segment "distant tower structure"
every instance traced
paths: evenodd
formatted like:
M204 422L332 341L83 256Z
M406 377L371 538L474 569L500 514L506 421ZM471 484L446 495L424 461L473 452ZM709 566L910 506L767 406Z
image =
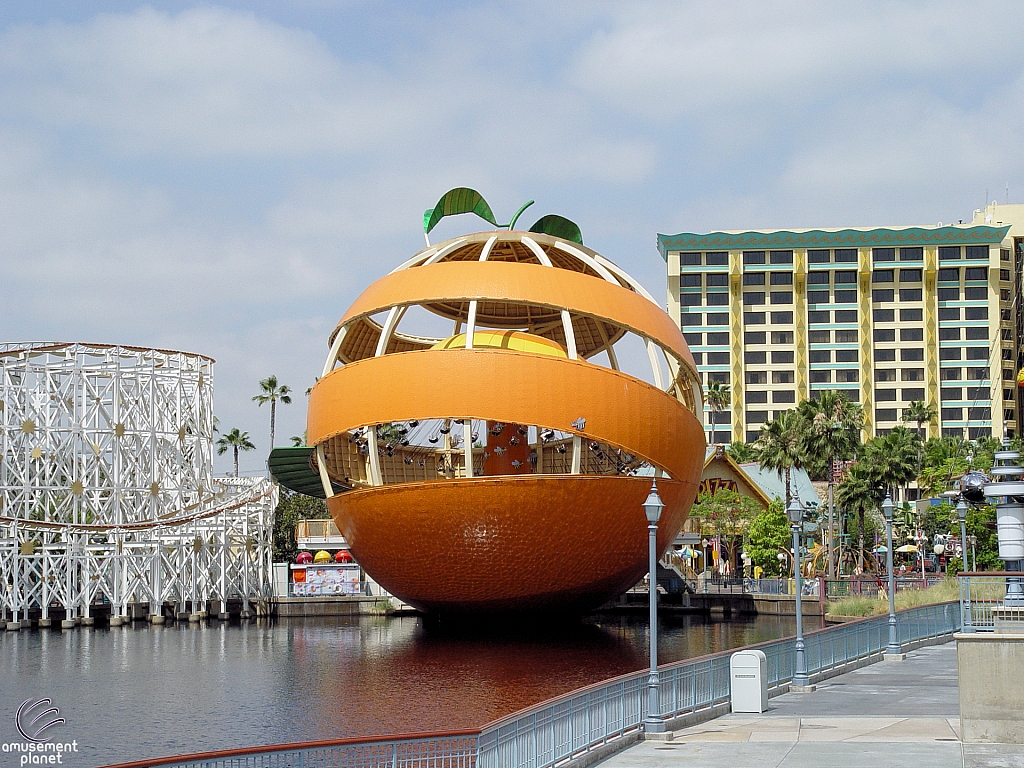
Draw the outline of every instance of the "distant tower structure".
M269 578L269 531L276 491L266 480L213 480L213 359L199 354L123 346L57 342L0 344L0 518L3 579L11 586L0 599L11 625L39 619L48 625L51 611L57 608L66 621L93 622L95 607L102 604L116 624L128 617L129 605L145 606L156 617L167 603L175 613L205 614L208 601L217 600L216 613L226 613L227 600L240 597L247 611L250 599L259 598Z
M1002 450L995 453L995 465L990 472L995 480L985 485L985 496L998 499L996 509L999 557L1005 561L1007 571L1020 571L1024 564L1024 482L1024 467L1018 465L1020 452L1009 449L1009 440L1004 438ZM1024 592L1020 578L1008 577L1004 605L1016 607L1024 606Z

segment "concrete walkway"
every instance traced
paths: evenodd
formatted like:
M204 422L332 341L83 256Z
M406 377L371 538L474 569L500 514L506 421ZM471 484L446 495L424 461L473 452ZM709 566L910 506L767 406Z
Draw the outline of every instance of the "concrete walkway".
M732 768L847 768L854 765L888 768L911 766L930 768L1024 768L1024 746L961 744L958 739L959 718L956 647L953 642L912 651L905 662L881 662L822 682L812 694L786 694L769 700L769 711L760 715L729 714L674 733L671 742L645 741L603 760L601 768L672 768L687 766L728 766Z

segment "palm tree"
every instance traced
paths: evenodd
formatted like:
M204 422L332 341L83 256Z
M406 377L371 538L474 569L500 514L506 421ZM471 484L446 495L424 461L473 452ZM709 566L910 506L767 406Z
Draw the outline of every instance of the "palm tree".
M292 447L300 447L304 446L305 442L304 437L296 436L292 435L290 439L292 443Z
M717 445L716 440L717 414L731 405L731 389L729 385L718 381L710 381L707 387L707 400L712 412L712 443Z
M271 406L270 427L270 439L271 449L273 449L275 441L276 405L279 399L283 404L291 404L290 388L285 385L279 385L276 376L272 375L258 383L262 392L251 399L261 406L269 401Z
M255 446L250 440L247 432L240 432L237 428L233 428L230 432L222 436L217 442L217 451L218 455L224 454L229 448L233 450L234 468L234 477L239 477L239 451L247 451L254 450Z
M759 459L761 469L775 470L781 479L784 475L786 497L785 501L787 509L792 498L791 483L791 472L793 468L802 468L804 461L802 430L802 421L795 411L787 410L774 420L762 426L759 437L755 444Z
M917 461L920 439L917 434L903 427L896 427L887 435L876 437L869 441L865 447L865 457L871 473L881 487L887 490L894 496L897 489L906 486L917 475Z
M902 419L904 423L915 422L917 425L917 432L923 441L925 436L922 432L922 427L924 423L929 422L937 415L936 409L932 406L926 405L924 401L912 401L909 405L903 412Z
M757 461L757 454L754 446L743 441L732 441L726 449L726 451L733 460L740 464Z
M829 578L834 578L835 565L833 555L832 538L834 534L834 510L835 462L852 459L860 446L859 433L863 425L863 413L860 406L849 401L845 393L834 390L821 391L817 401L807 400L800 403L798 412L805 423L803 438L804 442L804 453L810 463L827 463L828 494L829 504L826 548L827 554L827 571Z
M874 478L869 464L859 462L851 467L846 476L836 489L836 500L842 510L849 514L856 514L858 521L858 564L861 572L864 572L864 535L866 518L881 504L883 495Z

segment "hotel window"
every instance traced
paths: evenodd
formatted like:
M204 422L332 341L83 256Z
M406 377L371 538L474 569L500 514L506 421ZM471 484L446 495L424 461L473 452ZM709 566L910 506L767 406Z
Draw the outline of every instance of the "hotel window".
M965 255L967 259L987 260L989 257L989 250L988 246L967 245L965 249L966 253Z
M836 382L859 382L859 371L855 369L850 369L848 370L838 370L836 373Z
M892 382L896 381L896 375L897 371L894 369L875 369L875 382Z
M924 368L905 368L901 370L901 379L906 382L917 382L924 381Z
M829 272L823 271L812 271L808 273L808 285L829 285Z
M919 261L923 260L923 248L919 247L908 247L904 248L900 248L900 261Z
M710 346L714 346L729 345L729 336L728 332L711 332L707 334L707 344Z
M895 349L874 349L874 358L875 362L893 362L896 358L896 353Z
M1006 321L1010 321L1012 319L1011 310L1009 309L1002 309L1000 312L1000 316L1002 320Z
M965 280L970 281L987 281L988 277L988 267L969 267L965 269Z
M940 321L960 320L960 308L956 307L951 308L939 308L938 313L938 317Z
M902 399L907 402L919 401L924 400L924 388L904 388L902 391Z
M746 383L752 385L762 385L767 383L767 373L763 371L748 371L746 374Z
M895 281L895 274L894 270L874 270L872 276L872 283L891 283Z
M748 411L746 415L746 421L750 424L754 424L767 423L769 414L768 412L752 411Z
M743 312L743 321L745 325L760 325L765 324L765 313L761 312Z
M940 379L944 381L956 381L960 380L962 369L960 368L942 368L940 371Z
M940 348L939 353L939 359L951 361L956 360L962 360L961 349L959 348Z
M901 269L900 271L899 278L900 282L921 282L922 278L922 270L918 269Z
M707 365L728 365L730 361L729 354L728 352L709 352L707 355Z
M743 276L743 285L748 286L752 285L756 286L765 284L765 272L754 272L752 273L745 273Z
M773 364L789 364L793 363L794 357L794 351L772 351L771 358Z
M967 381L981 381L989 379L989 368L986 366L982 367L977 367L967 368Z
M744 360L746 364L766 364L767 358L766 352L762 351L746 351L744 354Z
M696 265L701 265L701 253L680 253L680 264L689 266Z
M938 288L937 292L939 301L955 301L959 300L960 293L959 292L959 288Z
M939 328L939 337L940 341L961 340L961 328Z
M1005 361L1012 360L1013 358L1013 353L1012 349L1008 349L1004 348L1002 351L1001 359Z
M872 302L890 302L894 301L894 290L890 289L876 289L872 291Z
M1005 281L1009 281L1012 279L1010 270L1004 269L1000 269L1000 280Z
M1004 401L1011 401L1011 402L1015 400L1014 394L1012 389L1003 389L1003 397Z
M963 388L959 387L942 387L940 390L940 398L944 401L955 401L962 400L963 396Z
M1002 328L1000 334L1001 332L1001 339L1004 341L1012 341L1012 329L1006 328Z
M915 309L900 309L900 322L921 322L923 319L923 310L919 308Z
M766 332L762 331L748 331L744 333L744 344L766 344Z
M875 328L873 331L873 340L876 342L891 342L895 341L895 329L885 329Z
M709 252L705 254L705 263L709 266L728 266L728 252Z
M795 403L795 390L777 390L772 393L772 403Z
M688 345L693 345L698 346L702 345L703 335L700 333L683 333L684 339Z
M987 400L991 398L991 391L990 387L967 387L967 400Z
M880 262L888 262L895 261L895 248L874 248L872 251L873 261Z
M834 261L838 263L856 263L858 254L857 249L834 249Z
M742 256L743 264L746 265L761 265L765 264L765 251L750 251L748 252L743 252Z
M988 353L988 349L984 347L968 347L966 351L966 360L987 360L989 356Z
M808 251L808 259L809 263L828 263L830 260L830 253L828 250L814 249Z
M873 316L874 322L881 322L886 323L895 321L895 310L891 309L873 309Z
M902 328L900 331L900 339L902 342L911 341L923 341L923 328Z
M771 334L771 340L772 344L792 344L794 340L794 334L790 331L773 331Z
M699 365L703 365L703 353L699 352L695 352L691 351L692 356L693 355L695 363L699 366Z
M831 331L827 330L814 330L808 332L808 339L809 343L830 343L831 339Z
M710 273L706 275L706 285L710 287L714 286L717 287L728 287L728 273Z
M684 287L702 287L702 274L682 274L680 277L680 285Z
M939 260L958 260L960 257L960 250L959 246L940 246L938 249Z
M765 292L743 292L743 305L761 305L765 304Z
M835 335L836 343L858 343L858 330L837 330Z
M897 421L897 409L892 408L890 409L876 409L875 413L877 421L885 422L888 421Z
M916 302L922 300L922 289L918 288L901 288L899 291L899 297L901 302Z
M728 313L707 313L707 326L715 326L728 325Z
M793 251L771 251L770 253L769 260L771 264L793 264Z
M793 274L790 272L772 272L770 275L770 285L793 285Z
M835 303L849 304L850 303L856 303L857 299L857 292L854 290L835 290L834 295L834 299Z
M924 350L919 348L916 349L913 348L909 349L901 349L900 357L901 361L910 361L919 362L924 360Z
M793 304L793 294L791 291L783 292L770 292L770 304Z
M1009 262L1011 259L1011 251L1008 249L1000 249L1000 257L1001 261Z
M700 306L702 303L702 295L699 293L683 293L680 298L681 306L687 307L696 306Z
M968 414L967 418L970 420L991 420L991 407L968 407Z
M938 270L938 282L959 282L960 276L960 272L959 268L943 268Z
M879 402L895 402L897 399L897 391L894 389L876 389L876 400Z
M859 358L858 357L858 350L836 350L836 362L857 362Z
M768 401L768 391L748 391L745 396L745 400L747 404L766 404Z
M729 293L708 293L706 304L709 306L727 306L729 302Z
M811 350L809 353L809 359L811 363L827 363L832 361L831 350Z
M968 327L963 330L965 330L965 338L968 340L988 340L988 327Z
M1004 302L1009 302L1011 299L1011 293L1009 289L1000 289L1000 300Z
M962 420L963 416L963 408L941 408L941 418L944 420Z
M832 372L828 370L812 370L809 374L811 383L830 383L832 379Z
M988 289L985 287L966 287L964 293L965 300L984 300L988 298Z
M829 293L826 289L825 291L808 291L807 296L807 300L809 304L825 304L829 303Z
M793 324L793 315L792 311L773 311L771 314L771 320L772 324Z
M853 323L857 321L857 310L835 310L835 322L840 323Z
M726 384L730 383L730 372L708 372L708 382L717 382Z
M772 371L772 384L790 384L794 382L794 375L793 371Z
M680 318L680 324L682 327L691 326L698 326L702 325L702 315L698 313L693 314L683 313Z
M831 314L829 311L808 311L808 323L814 324L829 323Z
M836 271L834 282L837 284L856 284L857 280L857 275L856 271Z

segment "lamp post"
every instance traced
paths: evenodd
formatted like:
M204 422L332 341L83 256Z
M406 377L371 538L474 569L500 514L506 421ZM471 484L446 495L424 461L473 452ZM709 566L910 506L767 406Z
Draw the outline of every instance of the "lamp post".
M656 481L654 481L649 495L643 505L648 524L649 540L649 580L650 666L648 685L648 712L644 722L645 732L652 733L665 731L665 723L660 714L660 683L658 671L657 642L657 524L664 506L657 492Z
M963 598L962 604L963 608L962 627L964 632L974 632L970 599L970 578L960 582ZM968 510L967 504L962 498L957 505L956 510L960 522L961 536L962 571L967 571L967 546L966 521Z
M804 506L798 497L794 496L787 510L793 539L793 554L795 589L796 597L795 606L796 620L795 661L794 672L790 689L793 692L805 692L814 690L810 683L806 667L805 648L802 623L802 582L800 548L800 534L803 522Z
M898 640L898 627L895 615L895 606L894 601L895 585L893 567L892 521L894 505L888 493L882 504L882 509L886 524L888 587L889 608L888 627L888 644L884 654L884 658L899 659L905 658Z

